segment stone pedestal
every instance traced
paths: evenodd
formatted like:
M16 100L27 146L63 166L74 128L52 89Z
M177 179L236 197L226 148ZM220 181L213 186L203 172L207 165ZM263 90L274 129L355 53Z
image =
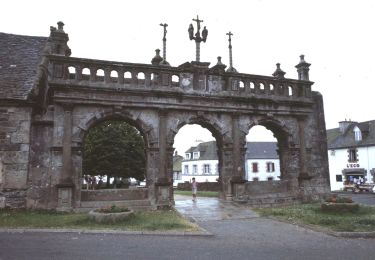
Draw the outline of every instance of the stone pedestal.
M73 208L73 195L74 185L72 184L59 184L57 185L56 185L58 197L57 211L71 211Z
M166 208L170 208L172 206L170 188L171 183L170 183L165 179L160 179L156 184L155 182L156 192L156 196L157 194L156 201L156 205L158 209Z
M238 176L234 176L231 181L232 189L232 197L237 200L240 200L244 197L245 193L245 186L246 180L243 179Z

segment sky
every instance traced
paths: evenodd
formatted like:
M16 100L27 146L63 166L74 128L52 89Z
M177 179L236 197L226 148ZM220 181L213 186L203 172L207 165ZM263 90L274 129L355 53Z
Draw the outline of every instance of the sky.
M275 64L279 62L287 77L297 79L297 72L294 66L298 64L300 55L304 53L306 61L312 64L310 68L310 80L314 82L313 89L323 94L326 124L327 129L338 127L338 122L346 119L360 122L375 119L370 108L373 101L374 86L372 77L375 73L375 36L375 1L371 0L310 0L247 0L217 1L192 0L188 1L166 0L151 1L139 0L135 1L113 0L100 1L96 0L66 0L62 1L50 0L14 0L1 2L0 32L25 35L49 36L49 26L56 26L57 21L64 21L64 31L69 34L72 56L124 62L149 63L154 55L157 48L162 49L163 29L159 23L167 23L167 60L173 67L195 59L195 43L188 38L188 26L197 15L203 20L202 26L206 26L208 30L207 42L201 45L201 60L216 65L217 56L221 56L224 64L229 65L228 43L227 32L232 31L233 65L241 73L265 75L270 76L276 69ZM203 134L197 129L193 137L189 129L184 139L192 141L212 138L210 134Z

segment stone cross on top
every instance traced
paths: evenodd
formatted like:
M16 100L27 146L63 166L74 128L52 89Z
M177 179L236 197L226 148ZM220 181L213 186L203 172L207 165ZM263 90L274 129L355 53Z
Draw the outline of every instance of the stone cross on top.
M169 64L166 59L166 37L167 31L166 27L169 25L166 23L160 23L160 27L161 25L164 29L163 40L163 59L160 64L163 65L169 65Z
M233 66L232 48L231 41L231 36L233 36L233 32L232 34L230 30L229 32L225 34L229 36L228 40L229 42L229 58L230 64L228 69L226 70L229 72L237 72L237 71Z
M201 25L200 25L203 20L200 20L198 14L196 19L191 19L196 22L197 22L197 31L194 37L194 28L192 24L189 25L188 31L190 40L195 40L196 44L196 61L199 62L200 60L200 43L201 41L206 42L208 31L205 25L202 31L202 37L200 33Z
M197 30L196 37L197 35L200 36L200 23L204 21L203 20L199 20L199 16L197 14L197 19L191 19L196 22L197 22Z

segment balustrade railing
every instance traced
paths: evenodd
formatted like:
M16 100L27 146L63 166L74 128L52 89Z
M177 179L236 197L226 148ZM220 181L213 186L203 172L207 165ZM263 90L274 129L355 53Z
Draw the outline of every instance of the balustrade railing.
M190 73L194 76L194 71L185 69L178 67L160 66L144 64L128 63L122 63L60 56L50 55L49 58L51 65L51 80L66 81L73 85L78 83L82 86L86 81L86 85L104 84L107 88L130 87L158 88L156 87L183 88L180 82L183 76ZM292 79L281 79L273 77L238 73L222 73L217 75L215 86L221 86L211 90L209 83L205 89L198 91L209 92L230 92L232 94L236 93L240 95L278 96L296 99L311 98L311 88L312 82ZM207 71L207 77L211 73Z

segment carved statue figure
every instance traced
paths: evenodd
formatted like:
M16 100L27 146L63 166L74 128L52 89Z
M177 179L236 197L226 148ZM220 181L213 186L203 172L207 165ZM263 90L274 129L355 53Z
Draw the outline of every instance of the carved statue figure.
M190 40L193 40L194 29L192 24L190 24L188 29L189 35Z
M202 32L203 42L206 42L207 37L208 33L208 29L207 31L206 26L204 26L204 28Z

